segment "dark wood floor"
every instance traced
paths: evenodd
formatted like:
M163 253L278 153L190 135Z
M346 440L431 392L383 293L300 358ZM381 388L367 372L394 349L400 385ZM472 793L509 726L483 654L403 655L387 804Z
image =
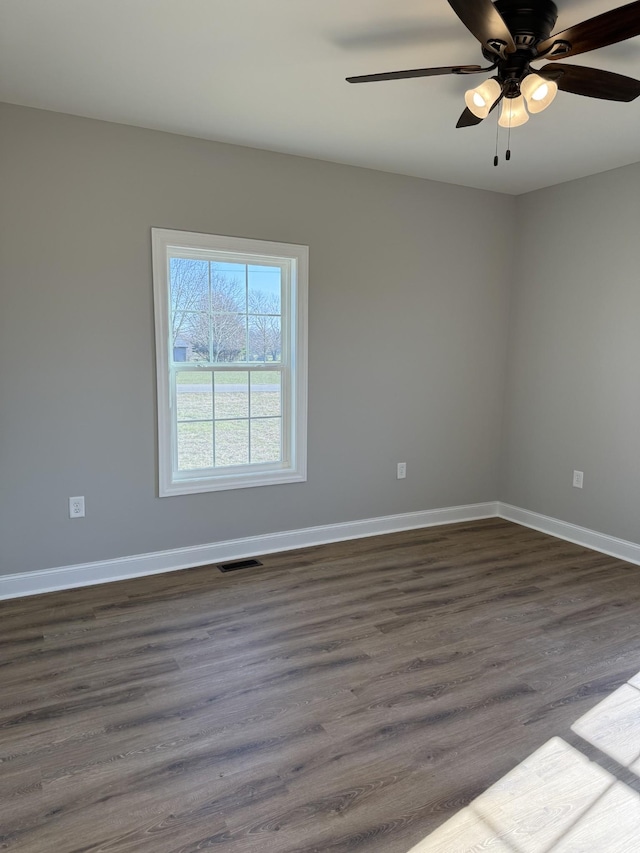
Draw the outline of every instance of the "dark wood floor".
M182 853L212 848L223 853L347 853L403 853L555 734L576 743L568 725L640 670L640 568L493 518L263 557L264 568L223 575L212 567L0 603L0 848L31 853L79 853L83 851Z

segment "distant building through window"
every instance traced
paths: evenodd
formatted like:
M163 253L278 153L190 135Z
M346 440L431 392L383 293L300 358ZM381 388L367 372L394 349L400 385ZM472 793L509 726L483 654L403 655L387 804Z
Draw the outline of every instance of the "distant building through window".
M173 362L185 362L188 360L190 352L190 347L189 343L180 337L176 337L173 342Z

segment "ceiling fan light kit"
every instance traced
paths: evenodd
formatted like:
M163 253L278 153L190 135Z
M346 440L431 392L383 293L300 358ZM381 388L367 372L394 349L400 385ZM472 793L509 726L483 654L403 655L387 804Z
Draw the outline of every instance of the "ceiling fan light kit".
M476 88L468 90L465 94L465 102L468 108L477 118L482 119L486 118L489 113L494 102L500 97L502 90L500 83L496 77L492 77L485 81Z
M521 92L526 100L527 106L529 113L534 114L541 112L545 109L552 103L556 96L558 91L558 86L556 82L552 80L546 80L536 73L532 73L525 77L520 86Z
M483 57L491 64L487 67L461 65L381 73L347 78L347 82L354 83L413 78L448 74L465 75L496 71L494 75L475 88L467 90L465 94L466 108L455 126L466 127L480 124L502 100L502 108L498 125L512 129L527 122L530 114L536 114L549 107L559 90L578 95L612 101L629 102L640 96L640 81L620 74L555 61L535 69L530 64L547 59L560 60L626 40L640 35L640 0L612 10L552 35L559 12L553 0L449 0L449 4L465 26L479 40Z
M524 99L522 95L512 98L505 98L504 100L500 117L498 121L499 126L506 128L514 128L523 125L530 119L526 109Z

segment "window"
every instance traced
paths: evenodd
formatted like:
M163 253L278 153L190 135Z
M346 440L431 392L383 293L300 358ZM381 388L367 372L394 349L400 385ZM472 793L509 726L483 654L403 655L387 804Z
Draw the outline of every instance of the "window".
M159 456L159 496L301 481L306 480L306 315L308 247L160 229L152 229L153 266L158 392Z

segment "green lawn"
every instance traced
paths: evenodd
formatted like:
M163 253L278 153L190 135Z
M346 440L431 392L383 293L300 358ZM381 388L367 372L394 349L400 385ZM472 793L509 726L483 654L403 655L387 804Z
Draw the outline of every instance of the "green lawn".
M249 382L249 371L206 371L180 370L177 375L178 462L180 470L189 470L243 464L279 461L281 454L281 410L280 373L276 371L254 371ZM222 391L214 396L211 389L213 375L216 386L235 385L234 390Z
M265 391L259 390L253 387L250 394L240 391L231 391L217 394L215 402L215 420L240 419L251 417L279 417L281 413L281 400L279 391ZM202 392L177 392L177 421L214 420L214 401L212 393Z
M236 420L184 422L178 424L178 462L180 470L187 470L214 467L214 443L215 445L215 467L221 467L232 465L245 464L249 463L249 433L250 431L251 463L279 461L281 454L281 418L269 418L264 420Z
M212 373L208 370L180 370L177 374L177 384L210 384ZM215 377L216 384L244 384L247 380L247 371L231 371L215 370ZM260 377L260 381L265 384L277 384L280 380L280 375L279 371L254 371L254 382L256 377Z

